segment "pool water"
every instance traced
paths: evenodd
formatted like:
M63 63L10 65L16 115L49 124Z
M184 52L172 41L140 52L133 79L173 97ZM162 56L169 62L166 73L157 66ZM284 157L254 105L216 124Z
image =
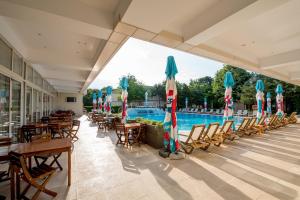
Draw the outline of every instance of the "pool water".
M177 122L179 130L186 131L187 131L191 130L193 125L198 124L206 124L206 126L210 124L211 123L218 122L221 126L223 122L223 116L217 115L204 114L188 113L177 113ZM134 119L138 117L141 117L145 119L154 120L162 122L164 121L165 114L155 114L140 113L136 114L129 114L128 119ZM235 125L240 124L242 117L234 117Z

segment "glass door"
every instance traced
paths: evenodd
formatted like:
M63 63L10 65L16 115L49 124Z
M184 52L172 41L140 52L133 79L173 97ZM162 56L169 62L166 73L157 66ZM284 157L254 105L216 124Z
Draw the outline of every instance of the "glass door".
M28 86L26 88L25 98L26 98L25 102L26 100L26 108L25 112L26 124L30 123L31 121L32 123L32 88Z
M33 98L32 96L33 100L32 102L33 106L33 118L32 116L33 122L37 122L37 107L38 101L37 96L38 98L37 94L37 90L35 89L33 89Z
M1 74L0 75L0 136L9 136L9 103L10 95L9 97L10 91L10 79L7 77Z
M11 135L15 141L19 129L21 125L21 83L17 81L13 80L12 79L12 84L11 103Z

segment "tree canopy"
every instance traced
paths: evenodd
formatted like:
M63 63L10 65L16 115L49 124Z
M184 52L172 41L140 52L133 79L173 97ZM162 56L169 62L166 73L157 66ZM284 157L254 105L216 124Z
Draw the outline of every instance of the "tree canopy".
M224 67L216 72L215 77L210 77L208 76L192 80L187 84L176 81L178 93L178 107L185 107L185 98L187 97L189 102L189 106L194 105L204 105L204 98L207 98L209 108L222 108L224 105L224 94L225 90L224 85L224 77L226 72L228 71L232 72L234 78L235 84L233 87L233 98L235 102L243 103L250 110L252 105L256 104L256 96L255 98L256 91L255 87L256 81L260 79L264 82L265 88L265 94L270 91L272 98L273 109L275 109L275 101L276 95L275 90L278 83L282 84L284 91L284 101L287 112L300 111L300 101L296 100L300 98L300 87L259 74L247 71L246 70L229 65L224 65ZM158 96L160 100L165 100L166 96L165 87L165 81L158 83L153 86L147 86L137 80L135 76L128 74L128 102L137 101L143 101L146 90L150 96ZM88 89L87 94L84 96L83 101L84 105L92 105L92 93L97 90ZM101 90L105 93L105 87Z

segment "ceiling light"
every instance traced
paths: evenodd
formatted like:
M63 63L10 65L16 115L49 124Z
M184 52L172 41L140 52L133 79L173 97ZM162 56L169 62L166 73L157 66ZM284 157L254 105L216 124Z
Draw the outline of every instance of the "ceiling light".
M244 44L241 44L242 47L246 47L248 45Z
M42 33L38 33L38 36L42 36Z

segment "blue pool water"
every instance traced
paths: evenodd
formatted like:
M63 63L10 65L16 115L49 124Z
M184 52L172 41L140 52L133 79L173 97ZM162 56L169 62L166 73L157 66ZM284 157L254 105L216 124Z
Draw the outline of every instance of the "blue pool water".
M177 121L179 130L183 130L186 131L191 130L192 126L196 124L204 124L208 125L210 123L218 122L221 126L223 121L223 116L205 114L187 113L177 113ZM129 112L128 115L128 119L134 119L138 117L141 117L145 119L154 120L162 122L164 121L165 114L163 113L156 114L154 113L135 113ZM240 124L240 123L242 119L241 117L234 117L235 125Z

